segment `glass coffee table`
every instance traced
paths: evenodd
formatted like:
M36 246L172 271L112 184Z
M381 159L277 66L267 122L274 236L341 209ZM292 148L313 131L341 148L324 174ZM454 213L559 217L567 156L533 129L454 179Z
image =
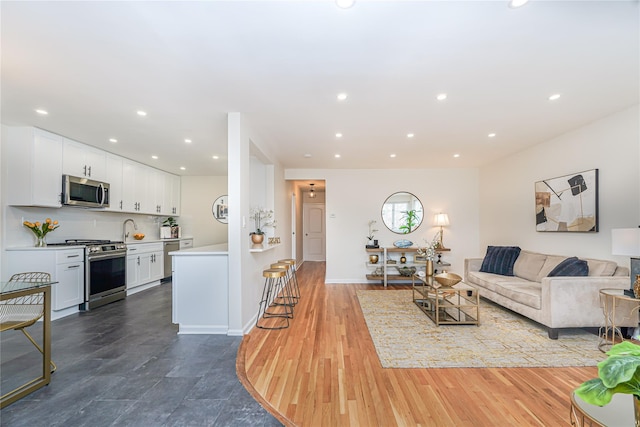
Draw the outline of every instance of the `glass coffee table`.
M469 324L480 325L480 320L479 299L480 297L478 289L462 282L450 287L441 286L432 276L421 277L415 273L412 277L413 301L437 326L451 324Z

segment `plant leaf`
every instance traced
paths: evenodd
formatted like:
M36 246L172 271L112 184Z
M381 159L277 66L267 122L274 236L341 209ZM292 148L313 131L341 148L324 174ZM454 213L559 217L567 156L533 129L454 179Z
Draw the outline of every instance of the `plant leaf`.
M598 374L606 387L612 388L633 378L637 369L640 365L640 357L629 355L614 355L616 356L611 356L598 364Z
M576 395L586 402L594 405L603 406L610 402L614 393L612 389L606 387L600 378L595 378L582 383L575 391Z

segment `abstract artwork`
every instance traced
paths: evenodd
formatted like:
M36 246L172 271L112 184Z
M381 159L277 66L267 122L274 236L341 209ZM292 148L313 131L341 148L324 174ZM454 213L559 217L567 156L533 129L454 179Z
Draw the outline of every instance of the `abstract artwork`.
M594 169L559 177L535 182L536 231L569 232L598 232L598 169Z

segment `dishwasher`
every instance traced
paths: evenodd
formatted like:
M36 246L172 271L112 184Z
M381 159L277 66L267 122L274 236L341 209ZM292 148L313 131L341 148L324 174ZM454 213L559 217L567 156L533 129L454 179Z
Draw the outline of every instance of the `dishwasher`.
M163 279L166 279L172 276L172 257L168 255L171 252L180 250L180 242L176 240L177 241L170 241L164 242L164 275Z

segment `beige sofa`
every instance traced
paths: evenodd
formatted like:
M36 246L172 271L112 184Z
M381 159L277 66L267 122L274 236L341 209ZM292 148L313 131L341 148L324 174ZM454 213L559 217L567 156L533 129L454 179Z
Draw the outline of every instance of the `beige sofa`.
M605 325L604 316L600 300L599 290L605 288L630 289L629 268L619 266L613 261L586 259L589 269L588 277L547 277L550 271L567 257L554 255L549 255L522 250L518 256L513 267L514 276L509 276L480 272L483 258L465 259L464 272L465 282L479 288L481 296L548 327L549 338L557 340L559 328L598 327ZM617 325L638 327L638 314L616 318Z

